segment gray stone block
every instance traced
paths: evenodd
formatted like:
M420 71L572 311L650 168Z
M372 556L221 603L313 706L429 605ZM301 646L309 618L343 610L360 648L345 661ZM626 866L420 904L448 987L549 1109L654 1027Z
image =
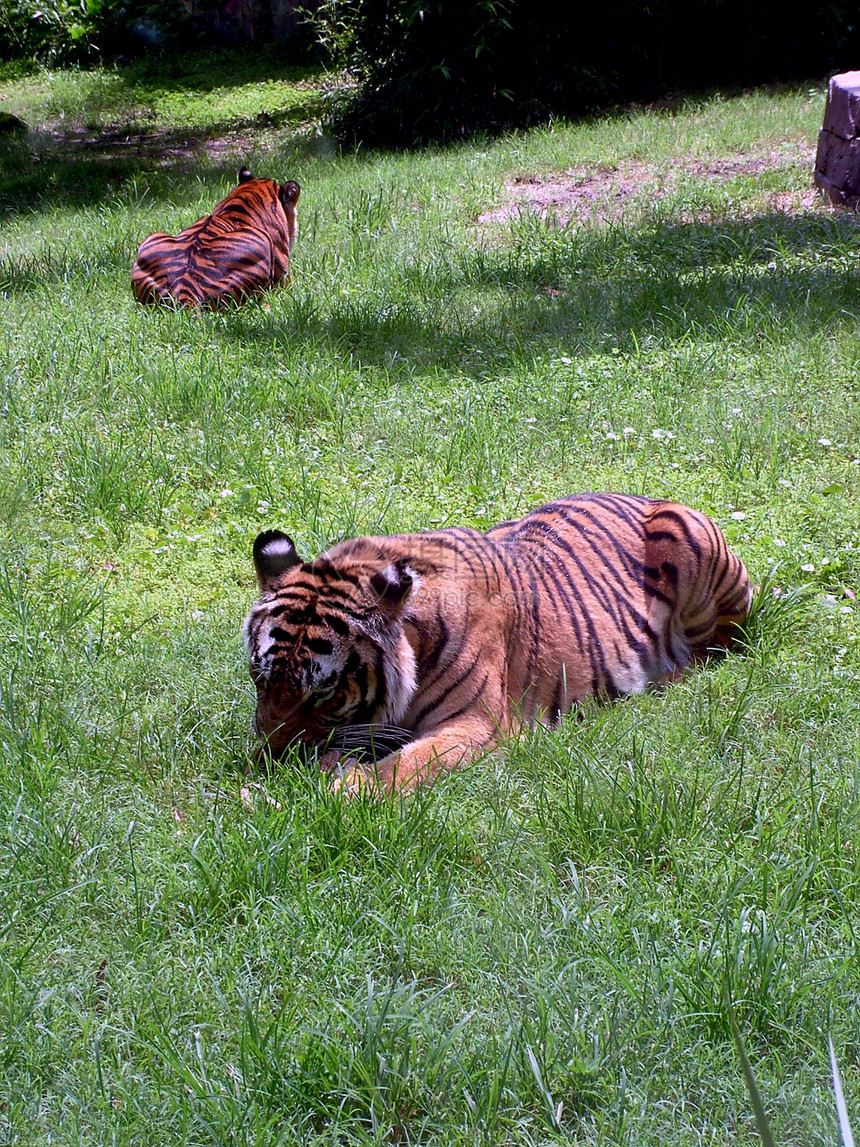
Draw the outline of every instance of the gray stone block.
M823 126L819 135L814 178L816 184L829 198L833 204L857 209L860 198L860 70L834 76L830 79Z
M823 126L825 130L844 139L853 139L860 134L860 71L852 71L833 76L829 81L827 101Z

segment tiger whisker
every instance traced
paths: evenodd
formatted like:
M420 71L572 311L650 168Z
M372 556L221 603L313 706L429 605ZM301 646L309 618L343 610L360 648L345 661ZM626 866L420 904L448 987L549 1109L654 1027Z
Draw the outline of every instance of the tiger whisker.
M416 738L414 732L395 725L381 725L365 724L348 726L334 732L326 741L326 749L350 753L350 756L360 752L380 758L398 750Z

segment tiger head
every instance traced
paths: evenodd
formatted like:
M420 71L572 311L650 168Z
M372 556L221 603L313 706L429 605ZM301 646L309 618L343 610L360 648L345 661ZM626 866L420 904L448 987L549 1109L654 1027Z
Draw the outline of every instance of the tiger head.
M279 184L273 180L255 178L249 169L243 166L238 173L238 182L239 186L251 183L257 184L259 190L269 189L269 196L273 190L285 213L290 247L294 241L296 229L296 204L301 192L300 185L294 181L289 181L283 184Z
M275 184L274 180L255 179L247 167L242 167L239 173L239 179L240 185L254 182L272 184L277 188L277 197L281 202L281 206L289 219L290 212L296 213L296 202L302 190L295 181L291 179L285 184Z
M324 746L335 731L353 725L400 724L415 688L415 657L401 625L407 605L420 579L405 561L367 560L366 556L336 560L331 554L306 564L300 558L290 537L278 531L265 531L257 537L252 552L261 596L247 615L244 632L251 676L257 691L255 730L275 757L295 743Z

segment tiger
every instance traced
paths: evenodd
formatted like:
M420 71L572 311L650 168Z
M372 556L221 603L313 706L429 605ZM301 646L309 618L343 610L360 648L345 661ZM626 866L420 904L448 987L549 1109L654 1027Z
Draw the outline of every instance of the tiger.
M291 538L277 529L260 532L252 546L259 596L244 620L244 639L256 693L255 732L261 739L257 755L279 757L293 746L317 751L318 760L340 774L334 784L347 792L411 790L466 761L485 754L533 724L555 726L584 697L614 698L673 680L690 663L727 649L749 612L752 593L747 571L712 520L697 510L667 500L613 493L589 493L564 497L483 532L461 526L404 535L358 537L338 543L311 562L302 561ZM371 770L358 754L373 744L382 750Z
M172 302L186 308L223 306L229 299L239 303L255 292L281 284L289 275L290 255L296 236L296 204L302 189L293 180L280 185L272 179L255 178L245 166L238 173L238 186L208 214L175 237L160 232L147 237L139 247L131 278L133 294L140 303Z

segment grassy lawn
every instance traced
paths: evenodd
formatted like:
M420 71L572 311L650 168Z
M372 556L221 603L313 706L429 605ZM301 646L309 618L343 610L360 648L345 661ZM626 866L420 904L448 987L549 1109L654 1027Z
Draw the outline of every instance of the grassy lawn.
M322 77L190 61L173 73L0 74L2 104L38 130L0 145L0 1144L137 1144L746 1145L757 1139L724 1001L728 991L780 1146L838 1142L825 1032L832 1032L850 1108L858 1111L860 723L860 233L856 216L835 213L811 195L811 161L825 97L821 86L695 100L416 155L341 155L306 121L321 113ZM756 579L781 588L739 652L665 689L583 712L402 802L345 801L291 765L252 784L246 776L253 699L238 632L255 590L249 547L260 528L286 528L306 556L353 532L396 532L457 523L483 528L563 493L613 489L676 498L713 515ZM293 284L235 312L201 316L143 310L132 301L128 273L142 237L192 223L229 190L243 162L257 174L302 183Z
M4 102L3 110L23 117L31 128L50 128L67 124L101 130L196 129L211 135L243 123L254 123L261 113L283 120L291 110L314 103L314 94L325 85L324 78L308 67L286 64L271 51L242 56L226 51L178 57L169 62L146 58L108 68L89 70L24 68L19 64L0 64L0 95Z

